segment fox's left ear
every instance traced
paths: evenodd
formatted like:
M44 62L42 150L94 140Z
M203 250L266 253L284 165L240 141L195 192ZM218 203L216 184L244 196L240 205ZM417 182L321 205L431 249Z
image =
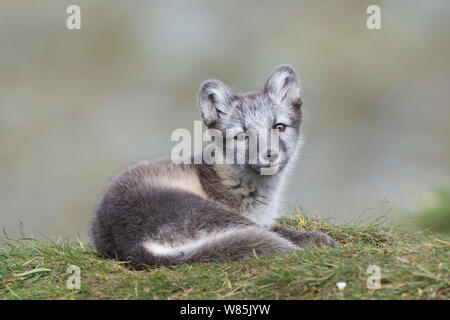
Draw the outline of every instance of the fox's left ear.
M300 82L296 73L293 68L288 65L280 65L274 69L272 73L269 77L264 86L263 91L269 95L275 103L280 104L282 103L294 106L295 107L300 108L303 102L302 100Z

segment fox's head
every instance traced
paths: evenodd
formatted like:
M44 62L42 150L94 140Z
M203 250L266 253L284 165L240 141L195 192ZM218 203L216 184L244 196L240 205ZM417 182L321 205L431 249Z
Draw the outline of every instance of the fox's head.
M214 129L222 134L223 141L214 141L220 144L224 150L234 150L232 167L243 174L265 174L272 175L282 170L294 155L300 142L300 128L302 120L302 101L300 83L295 71L289 65L279 65L272 73L267 80L262 90L243 94L233 93L225 84L218 80L207 80L201 86L198 96L198 103L203 121L208 129ZM238 161L238 154L244 154L244 161ZM257 149L252 149L252 144L257 144ZM251 155L252 150L256 150L253 159ZM263 171L276 167L275 171L271 170ZM256 131L257 139L254 139Z

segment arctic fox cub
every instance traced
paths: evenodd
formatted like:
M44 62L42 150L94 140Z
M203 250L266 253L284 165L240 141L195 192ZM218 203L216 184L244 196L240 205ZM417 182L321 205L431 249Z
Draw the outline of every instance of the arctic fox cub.
M201 85L198 95L198 104L204 124L207 128L224 132L231 128L239 134L250 129L268 132L278 130L278 149L257 151L257 161L251 164L247 157L243 163L176 164L170 159L144 160L119 173L107 187L97 207L91 230L94 246L99 253L127 261L136 268L148 265L170 265L184 262L220 260L226 258L238 259L273 253L286 253L303 247L318 244L339 245L326 234L318 232L301 232L277 226L271 226L275 221L282 187L301 145L302 100L299 80L294 70L289 65L280 65L272 72L261 91L242 94L233 93L225 84L217 80L208 80ZM275 166L279 169L273 175L262 175L261 170Z

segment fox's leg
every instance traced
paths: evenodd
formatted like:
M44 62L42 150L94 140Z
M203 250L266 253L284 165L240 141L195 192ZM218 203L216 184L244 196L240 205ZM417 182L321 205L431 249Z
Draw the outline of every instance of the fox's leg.
M271 226L270 230L289 240L297 245L301 247L310 247L316 245L328 245L334 247L340 247L339 243L334 240L326 234L318 231L313 231L303 232L279 226Z

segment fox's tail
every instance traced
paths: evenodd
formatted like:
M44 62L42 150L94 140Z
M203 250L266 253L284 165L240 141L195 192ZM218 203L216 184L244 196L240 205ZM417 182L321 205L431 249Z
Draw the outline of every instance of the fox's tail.
M185 262L202 261L215 261L228 258L235 259L239 259L251 257L255 255L267 255L271 253L284 253L289 252L298 248L293 243L273 232L258 226L236 226L219 232L213 233L194 239L185 241L180 244L169 244L151 239L145 240L131 259L131 263L135 266L144 265L171 265Z

